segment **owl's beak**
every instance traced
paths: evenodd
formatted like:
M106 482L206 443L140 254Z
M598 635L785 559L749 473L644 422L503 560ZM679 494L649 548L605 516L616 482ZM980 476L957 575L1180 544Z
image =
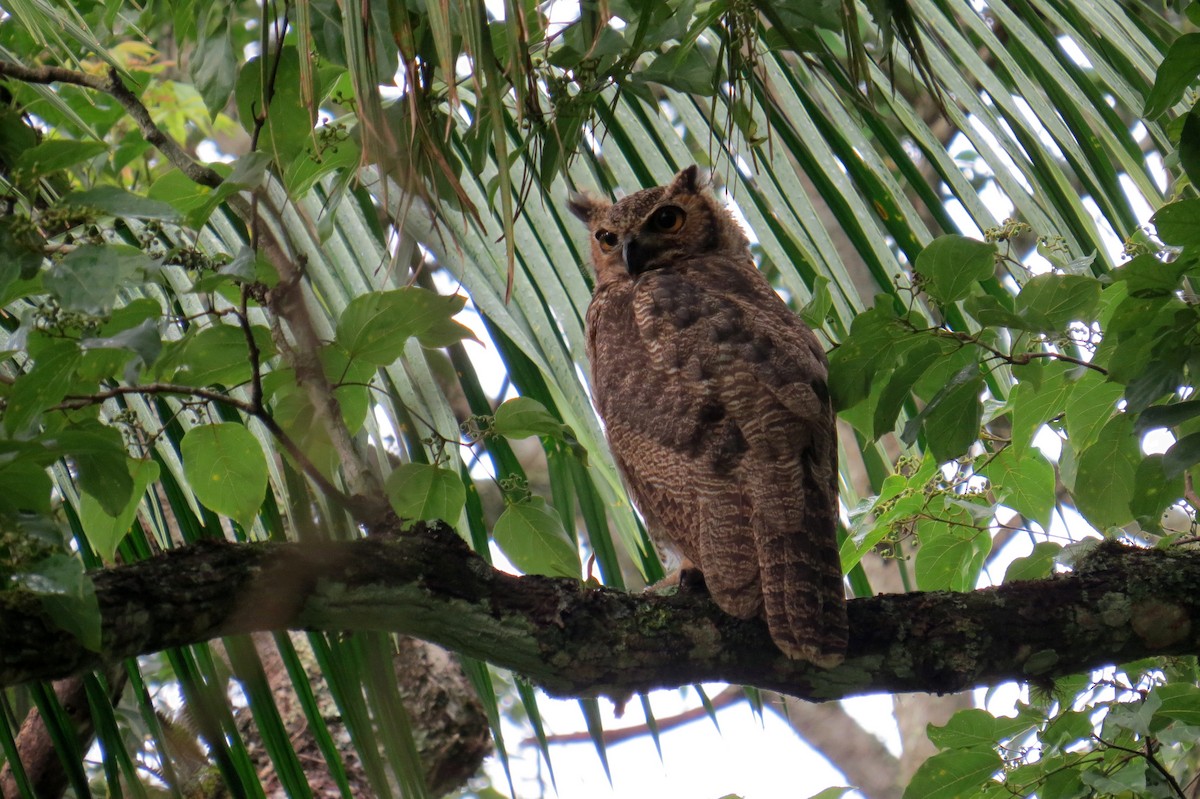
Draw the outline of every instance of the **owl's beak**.
M631 238L623 247L623 258L630 275L636 277L647 270L647 262L651 253L634 238Z

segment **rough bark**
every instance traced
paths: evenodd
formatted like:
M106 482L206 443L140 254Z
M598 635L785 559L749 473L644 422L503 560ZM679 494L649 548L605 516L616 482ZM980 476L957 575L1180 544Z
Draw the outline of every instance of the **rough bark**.
M713 680L752 685L816 701L881 691L945 693L1013 679L1037 681L1149 656L1200 652L1200 594L1200 553L1134 549L1112 544L1099 547L1074 573L966 593L933 592L880 596L850 601L851 638L846 663L828 671L784 658L772 644L762 622L727 617L702 593L680 590L667 595L630 594L559 578L508 575L491 568L448 529L435 527L398 538L312 544L257 543L192 545L149 560L96 573L93 578L102 615L104 652L90 652L56 628L34 599L13 591L0 607L0 684L59 677L109 661L228 635L272 629L385 630L411 635L519 672L554 694L626 696L635 692Z

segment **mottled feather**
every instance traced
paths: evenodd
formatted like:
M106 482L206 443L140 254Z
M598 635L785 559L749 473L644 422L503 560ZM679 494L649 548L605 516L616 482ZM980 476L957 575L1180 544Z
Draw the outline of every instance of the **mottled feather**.
M744 234L726 210L698 185L694 166L680 173L670 186L644 190L613 205L575 195L570 207L590 225L598 284L587 316L593 395L613 452L633 498L655 539L674 547L703 573L709 591L722 610L742 618L764 615L774 642L789 656L828 666L841 661L847 638L843 582L836 540L837 495L836 434L828 392L826 358L815 335L788 309L755 266Z

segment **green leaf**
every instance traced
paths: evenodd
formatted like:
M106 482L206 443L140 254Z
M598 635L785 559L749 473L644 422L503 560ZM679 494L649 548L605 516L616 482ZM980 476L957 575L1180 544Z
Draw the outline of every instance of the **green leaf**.
M1090 738L1094 732L1094 727L1091 713L1067 709L1051 720L1041 736L1043 744L1062 750L1070 748L1080 740Z
M943 513L940 519L921 519L918 523L918 534L921 543L917 551L914 571L918 589L924 591L944 590L967 591L974 589L985 558L991 547L991 539L986 530L976 529L974 521L963 509L953 509Z
M829 389L835 408L840 412L853 407L868 397L878 376L877 363L891 366L888 360L897 347L910 342L914 335L892 312L885 298L881 304L856 316L852 322L850 332L829 355Z
M1023 453L1032 446L1032 442L1039 429L1051 419L1063 413L1064 405L1075 384L1066 380L1065 375L1060 373L1036 387L1030 382L1020 382L1011 393L1009 399L1012 410L1012 429L1011 433L1012 447L1019 453Z
M158 480L161 469L155 461L127 459L126 464L133 488L129 500L117 514L109 514L96 497L86 494L80 498L79 517L89 543L95 552L107 563L113 563L117 548L128 532L139 505L149 486Z
M1162 701L1155 714L1155 720L1161 725L1164 721L1177 722L1190 727L1200 727L1200 689L1195 684L1178 682L1156 687L1152 693Z
M1160 529L1162 514L1184 495L1184 478L1182 472L1169 479L1165 473L1163 454L1153 454L1144 458L1138 465L1135 477L1134 493L1130 505L1134 517L1145 529L1152 530Z
M109 150L108 143L100 141L88 141L64 139L50 139L22 152L16 161L15 169L28 171L31 176L43 176L58 170L67 168L83 161L89 160Z
M1052 512L1056 504L1054 468L1037 449L1032 449L1021 453L1011 446L998 453L980 469L980 473L992 483L992 489L1000 503L1039 523L1045 529L1049 528Z
M905 352L902 360L892 373L880 395L874 411L873 424L873 436L877 439L892 431L903 405L909 398L914 385L946 352L948 347L956 347L957 345L940 338L930 335L924 337Z
M1153 255L1144 253L1135 257L1110 273L1113 281L1125 282L1129 296L1139 298L1165 297L1173 294L1179 287L1180 277L1189 264L1183 259L1178 259L1170 263L1164 263Z
M856 791L856 789L851 787L831 787L823 790L816 794L812 795L809 799L841 799L848 794ZM729 797L724 797L721 799L741 799L732 793Z
M840 548L843 571L847 573L861 561L862 557L891 533L896 523L907 522L924 509L928 502L927 491L929 481L938 470L938 462L926 455L915 472L908 476L893 473L885 478L878 496L867 500L851 512L852 529Z
M118 516L131 500L134 484L126 466L127 452L121 432L113 428L94 422L80 428L63 430L47 443L63 447L75 462L80 488L88 495L94 498L110 516Z
M1134 378L1127 383L1125 393L1125 412L1132 414L1139 413L1155 402L1174 394L1180 385L1187 381L1183 373L1182 364L1173 362L1174 358L1159 360L1153 360Z
M1185 471L1200 462L1200 433L1192 433L1178 440L1164 453L1161 466L1164 474L1167 478L1173 478L1181 476Z
M27 461L18 461L0 467L0 512L9 514L30 513L42 514L49 517L51 513L51 495L54 488L46 469L39 464Z
M564 425L548 411L543 404L529 397L518 397L506 401L497 408L494 416L493 429L495 433L511 439L521 439L536 435L546 435L561 440L564 434Z
M822 275L815 275L811 298L800 310L800 315L807 325L815 330L825 325L833 304L829 278Z
M296 47L290 45L252 58L243 65L235 84L235 95L239 121L248 132L253 132L265 109L266 117L258 136L260 147L273 156L281 168L287 166L297 153L304 152L312 137L315 109L307 108L301 96L300 58ZM264 71L268 74L272 90L268 107L262 82ZM262 60L265 56L269 61L266 71Z
M1097 768L1086 769L1079 772L1082 784L1096 790L1092 795L1115 796L1145 796L1147 785L1146 778L1147 762L1140 758L1126 760L1121 767L1114 770L1108 770Z
M937 754L925 761L913 776L904 793L904 799L961 799L975 795L984 784L992 781L992 777L1004 767L998 754L994 752L974 750L960 751L956 750Z
M971 362L961 369L952 377L949 383L938 392L918 415L908 422L902 434L902 440L911 445L915 442L918 429L924 432L929 449L936 459L943 462L962 456L978 438L982 416L982 403L980 399L984 384L977 362Z
M564 530L559 515L546 507L544 500L535 497L531 501L509 505L494 525L492 538L512 564L523 573L578 578L582 570L577 549Z
M1099 433L1094 444L1081 453L1072 493L1079 512L1100 531L1124 525L1133 520L1131 506L1140 454L1128 415L1120 414L1109 422Z
M36 594L46 612L58 627L75 636L84 647L95 652L101 651L101 616L93 582L84 569L82 561L70 555L58 554L39 561L31 571L19 573L13 576L15 582L23 588Z
M338 321L337 341L353 359L360 359L378 366L387 366L399 357L408 338L434 332L443 332L439 325L447 322L464 307L467 298L457 295L443 296L419 287L408 287L399 290L375 292L357 297L347 305Z
M233 90L237 76L238 59L234 55L229 25L223 21L214 30L197 37L195 47L190 51L188 60L189 72L196 88L203 98L210 115L214 118L224 109ZM223 10L221 6L213 6L208 8L212 16L219 16Z
M45 255L45 240L37 229L28 219L15 215L0 216L0 250L6 257L0 263L0 293L19 279L27 280L34 277L42 265Z
M1191 108L1185 117L1180 135L1178 151L1181 165L1193 186L1200 186L1200 102Z
M147 366L153 364L162 348L157 319L147 319L135 327L123 330L108 336L87 338L80 340L80 346L85 353L97 350L123 350L137 355L136 365ZM136 383L137 371L136 367L131 373L127 371L125 376L128 383Z
M180 216L171 205L112 186L101 186L95 188L70 194L60 200L60 205L75 209L93 209L105 214L119 217L166 221L176 221Z
M1123 387L1116 383L1107 382L1105 377L1090 369L1075 384L1065 404L1066 428L1070 444L1077 452L1081 452L1091 444L1116 410L1116 404L1124 392Z
M407 463L399 466L388 476L385 488L391 507L401 519L408 521L443 521L453 526L458 522L466 502L466 489L461 478L456 472L427 464Z
M917 256L914 266L915 271L925 278L923 286L928 294L943 305L950 304L968 296L974 284L992 277L995 269L996 246L952 233L933 240Z
M267 485L267 464L259 441L242 425L235 423L221 423L192 428L181 440L180 449L185 475L198 499L213 511L233 518L244 527L250 527L264 498Z
M702 54L695 42L671 46L656 58L645 68L633 74L635 78L642 81L655 83L684 92L704 96L713 96L716 82L715 68Z
M1172 428L1200 415L1200 400L1188 400L1169 404L1154 406L1147 408L1140 413L1135 423L1135 432L1142 433L1154 428Z
M288 166L282 178L290 197L302 197L324 176L336 173L344 174L355 169L361 160L361 150L352 139L324 145L317 153L300 153Z
M1002 582L1007 583L1025 580L1041 579L1050 576L1054 571L1055 559L1062 549L1061 545L1055 542L1042 541L1035 544L1032 551L1029 555L1014 559L1007 568Z
M272 414L276 421L314 466L327 477L332 477L338 465L338 456L325 425L317 422L316 413L306 393L289 380L286 385L275 389L271 394Z
M142 275L150 265L150 259L143 253L126 246L85 244L72 251L50 269L43 281L45 288L56 296L64 309L95 315L104 315L111 311L120 290Z
M51 406L61 401L70 390L78 367L83 357L76 344L70 341L60 341L52 344L38 355L33 370L17 379L9 395L4 415L5 430L11 435L23 433Z
M1030 320L1016 312L1013 298L1009 296L999 298L989 295L971 295L966 298L963 304L963 309L985 327L1007 327L1020 330L1041 330L1040 320Z
M1200 73L1200 33L1189 33L1178 37L1171 45L1158 69L1153 87L1147 97L1143 115L1148 118L1157 117L1179 102L1188 86L1192 84Z
M927 732L930 742L941 749L953 749L990 748L995 746L1000 742L1029 731L1034 726L1029 719L1020 717L997 717L982 708L969 708L956 712L943 726L929 725Z
M1152 734L1151 725L1153 717L1161 705L1161 695L1152 691L1141 701L1118 703L1113 706L1104 720L1104 729L1108 730L1114 728L1131 731L1142 737L1148 737Z
M154 180L147 193L150 198L167 203L182 215L186 216L188 225L200 227L207 218L210 199L214 193L212 188L197 183L186 176L182 171L176 169L167 172ZM200 215L201 209L207 209ZM199 214L193 218L193 213Z
M166 345L163 356L157 366L158 373L168 377L168 382L192 386L226 385L233 386L249 381L253 375L245 332L240 326L215 324L183 339ZM274 355L275 351L268 329L254 325L251 329L261 362Z
M1187 199L1173 202L1161 207L1151 218L1151 223L1155 225L1159 237L1168 244L1182 246L1200 244L1200 199Z
M1044 329L1049 332L1065 329L1070 322L1091 322L1100 299L1101 285L1095 278L1079 275L1042 274L1030 279L1023 287L1016 299L1017 312L1027 320L1044 319L1050 326Z

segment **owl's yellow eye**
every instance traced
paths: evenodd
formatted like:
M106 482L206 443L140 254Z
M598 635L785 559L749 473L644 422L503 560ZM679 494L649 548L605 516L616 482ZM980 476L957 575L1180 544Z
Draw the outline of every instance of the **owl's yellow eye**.
M686 216L683 210L677 206L669 205L656 210L651 218L651 223L655 229L661 232L670 233L676 232L682 228Z
M610 231L602 230L598 230L595 234L596 239L599 243L602 251L609 252L616 248L619 243L619 239L618 235Z

